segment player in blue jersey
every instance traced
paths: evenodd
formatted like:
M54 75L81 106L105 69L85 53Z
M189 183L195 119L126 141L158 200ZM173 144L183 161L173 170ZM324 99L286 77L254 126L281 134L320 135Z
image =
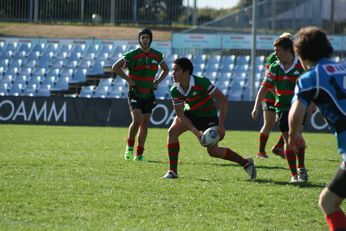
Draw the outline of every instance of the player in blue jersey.
M338 150L341 155L342 160L339 169L334 177L325 189L321 192L319 202L320 207L326 218L330 230L346 230L346 217L341 208L341 204L346 196L346 63L335 63L329 59L333 53L333 49L325 33L316 27L307 27L302 29L297 33L294 45L296 54L298 55L302 65L307 72L299 78L289 115L289 139L288 144L295 149L306 145L298 128L302 121L306 109L310 102L314 102L335 134L337 140Z

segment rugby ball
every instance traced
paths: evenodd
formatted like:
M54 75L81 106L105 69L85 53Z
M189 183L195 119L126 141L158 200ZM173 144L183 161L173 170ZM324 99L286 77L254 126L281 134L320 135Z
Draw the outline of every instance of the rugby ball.
M220 136L218 132L217 126L214 126L209 128L204 131L201 137L200 142L203 147L206 147L217 144L220 139Z

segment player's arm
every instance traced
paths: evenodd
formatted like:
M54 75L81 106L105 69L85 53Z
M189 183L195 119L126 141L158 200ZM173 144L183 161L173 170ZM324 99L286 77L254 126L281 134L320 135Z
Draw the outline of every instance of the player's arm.
M176 115L180 121L184 124L184 126L194 134L198 139L199 141L202 134L202 132L197 129L193 124L190 119L185 116L184 111L184 104L177 104L179 105L174 105L174 110L175 108Z
M154 90L156 90L160 82L165 79L169 72L169 69L167 63L163 61L160 65L162 71L161 72L158 78L154 80L153 87Z
M217 88L216 88L214 92L210 95L218 102L219 108L219 116L218 131L220 135L220 140L222 140L223 139L225 135L225 131L224 124L226 117L228 107L228 103L227 99L221 91Z
M256 97L252 112L251 114L253 119L257 119L259 107L262 101L267 93L269 89L267 86L263 85L262 85L259 90L256 96Z
M305 142L303 138L302 139L301 129L300 128L303 123L303 119L306 112L306 106L298 99L299 100L295 100L291 106L289 113L289 124L288 141L288 145L293 148L298 148L304 146L305 146Z
M118 76L124 79L128 82L129 88L133 87L135 86L135 82L127 75L126 76L125 72L121 69L125 67L126 63L124 59L125 58L120 58L113 64L112 69Z

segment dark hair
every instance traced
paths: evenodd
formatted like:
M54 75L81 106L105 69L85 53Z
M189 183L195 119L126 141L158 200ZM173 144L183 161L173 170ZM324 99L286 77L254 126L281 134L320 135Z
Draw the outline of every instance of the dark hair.
M276 47L281 47L285 50L290 50L290 51L294 56L293 42L290 38L286 37L280 37L274 41L273 45Z
M333 53L333 48L328 39L325 33L320 29L316 27L306 27L299 30L296 35L294 45L295 50L298 56L303 60L307 59L315 63L321 59L325 57L330 58Z
M140 39L141 35L146 34L148 34L150 39L150 41L149 45L151 44L153 37L153 35L151 29L147 28L142 28L138 33L138 40L140 44Z
M192 75L193 71L193 67L194 68L192 63L189 59L185 57L180 57L182 58L175 59L173 63L180 66L183 71L187 71L188 70L190 75Z

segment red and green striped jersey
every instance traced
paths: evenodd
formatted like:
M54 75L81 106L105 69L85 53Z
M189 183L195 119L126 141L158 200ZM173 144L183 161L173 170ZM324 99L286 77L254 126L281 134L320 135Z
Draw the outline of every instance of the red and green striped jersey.
M174 105L184 104L184 111L188 111L192 114L199 117L211 117L217 115L217 111L216 104L213 98L210 96L216 89L215 85L211 83L211 82L208 78L191 75L188 89L185 91L181 88L179 83L174 83L170 90L171 97Z
M154 80L158 70L159 65L163 62L163 58L162 53L154 49L150 48L150 52L146 53L145 54L141 48L137 48L128 52L124 54L125 66L123 67L127 67L129 72L128 76L133 79L136 84L136 88L134 91L135 95L142 99L146 99L152 97L154 93L152 89Z
M297 58L295 58L293 64L286 71L282 65L278 60L272 64L270 66L264 80L262 84L266 86L271 89L275 87L275 91L276 103L275 101L276 112L289 111L291 104L291 100L294 94L294 90L297 80L302 73L304 73L302 66Z
M271 52L273 53L269 54L265 60L264 64L265 66L265 71L267 72L269 68L269 66L273 63L277 61L277 56L276 58L275 52ZM263 101L270 103L275 103L275 95L270 91L269 91L264 98Z

